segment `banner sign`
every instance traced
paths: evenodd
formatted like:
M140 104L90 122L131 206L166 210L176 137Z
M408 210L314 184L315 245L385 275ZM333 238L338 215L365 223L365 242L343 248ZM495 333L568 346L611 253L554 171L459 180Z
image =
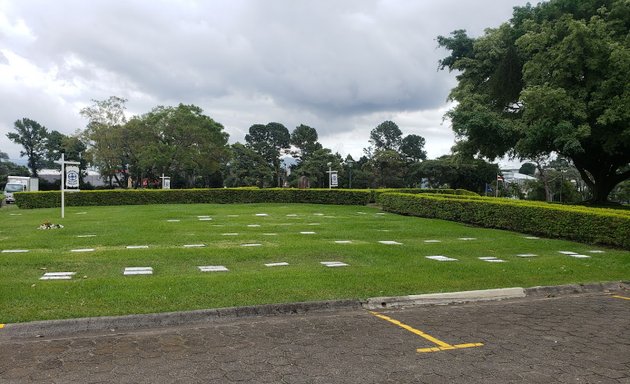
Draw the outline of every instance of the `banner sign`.
M331 174L331 187L337 187L338 185L338 176L337 171L332 171Z
M66 188L79 188L80 175L79 174L80 171L78 166L74 166L70 165L66 167Z

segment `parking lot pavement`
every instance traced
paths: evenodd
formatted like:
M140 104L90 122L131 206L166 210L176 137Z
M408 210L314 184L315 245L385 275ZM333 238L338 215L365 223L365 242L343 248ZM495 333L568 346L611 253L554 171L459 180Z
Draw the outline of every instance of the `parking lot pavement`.
M51 339L39 338L13 339L0 336L0 383L50 382L55 383L231 383L239 382L280 383L630 383L630 301L627 294L619 293L617 298L607 294L588 294L549 298L528 298L503 301L442 306L430 306L373 312L360 310L302 315L217 320L192 327L183 326L139 330L125 334L68 336Z

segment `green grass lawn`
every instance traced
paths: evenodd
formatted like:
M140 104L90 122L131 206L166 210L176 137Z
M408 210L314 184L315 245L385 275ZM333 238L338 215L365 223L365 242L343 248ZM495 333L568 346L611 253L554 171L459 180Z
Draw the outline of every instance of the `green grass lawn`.
M50 319L160 312L271 303L413 294L490 288L626 280L630 279L630 252L554 239L526 239L524 234L477 228L451 222L385 214L375 207L296 204L244 204L240 205L164 205L66 208L66 219L60 219L60 209L19 210L13 207L0 209L0 250L26 249L28 253L0 253L0 323ZM77 272L70 281L39 281L44 272ZM124 267L153 267L152 276L123 276ZM197 266L225 265L229 272L200 272ZM47 220L65 225L64 229L38 230L38 225ZM321 261L342 261L350 266L331 268L320 265ZM425 258L432 255L442 255L459 260L454 262L439 262ZM581 259L563 255L557 251L572 251L592 257ZM477 258L490 256L504 259L503 263L485 262ZM289 266L269 268L264 263L287 262ZM126 249L127 245L148 245L149 249ZM187 244L206 244L204 248L183 248ZM403 245L384 245L378 241L396 241ZM539 256L529 258L516 257L530 252ZM83 248L94 248L93 252L71 252ZM212 220L200 221L197 216L208 215ZM242 247L249 243L259 243L258 247ZM350 244L336 244L342 240L351 240ZM428 243L424 240L441 240L437 243ZM605 253L590 253L600 249Z

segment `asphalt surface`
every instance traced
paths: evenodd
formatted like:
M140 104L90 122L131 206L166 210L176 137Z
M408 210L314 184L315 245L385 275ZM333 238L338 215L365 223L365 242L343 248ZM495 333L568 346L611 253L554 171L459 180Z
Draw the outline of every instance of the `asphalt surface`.
M206 323L133 330L125 333L84 333L53 337L11 337L0 328L0 382L5 383L273 383L630 383L630 302L628 293L619 292L620 298L607 293L569 295L553 298L531 297L499 301L439 306L426 306L375 311L380 317L367 310L357 309L292 315L215 319ZM419 352L431 348L436 352Z

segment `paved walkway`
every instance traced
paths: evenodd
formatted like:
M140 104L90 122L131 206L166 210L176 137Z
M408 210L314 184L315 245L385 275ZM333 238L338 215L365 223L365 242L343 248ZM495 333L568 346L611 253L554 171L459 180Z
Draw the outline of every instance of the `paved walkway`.
M630 300L606 294L583 294L550 299L528 298L505 301L380 311L381 317L364 310L302 315L219 320L192 327L183 326L140 330L124 334L104 335L79 335L54 338L13 339L0 335L0 383L234 383L238 382L279 383L630 383ZM430 348L437 352L418 352Z

